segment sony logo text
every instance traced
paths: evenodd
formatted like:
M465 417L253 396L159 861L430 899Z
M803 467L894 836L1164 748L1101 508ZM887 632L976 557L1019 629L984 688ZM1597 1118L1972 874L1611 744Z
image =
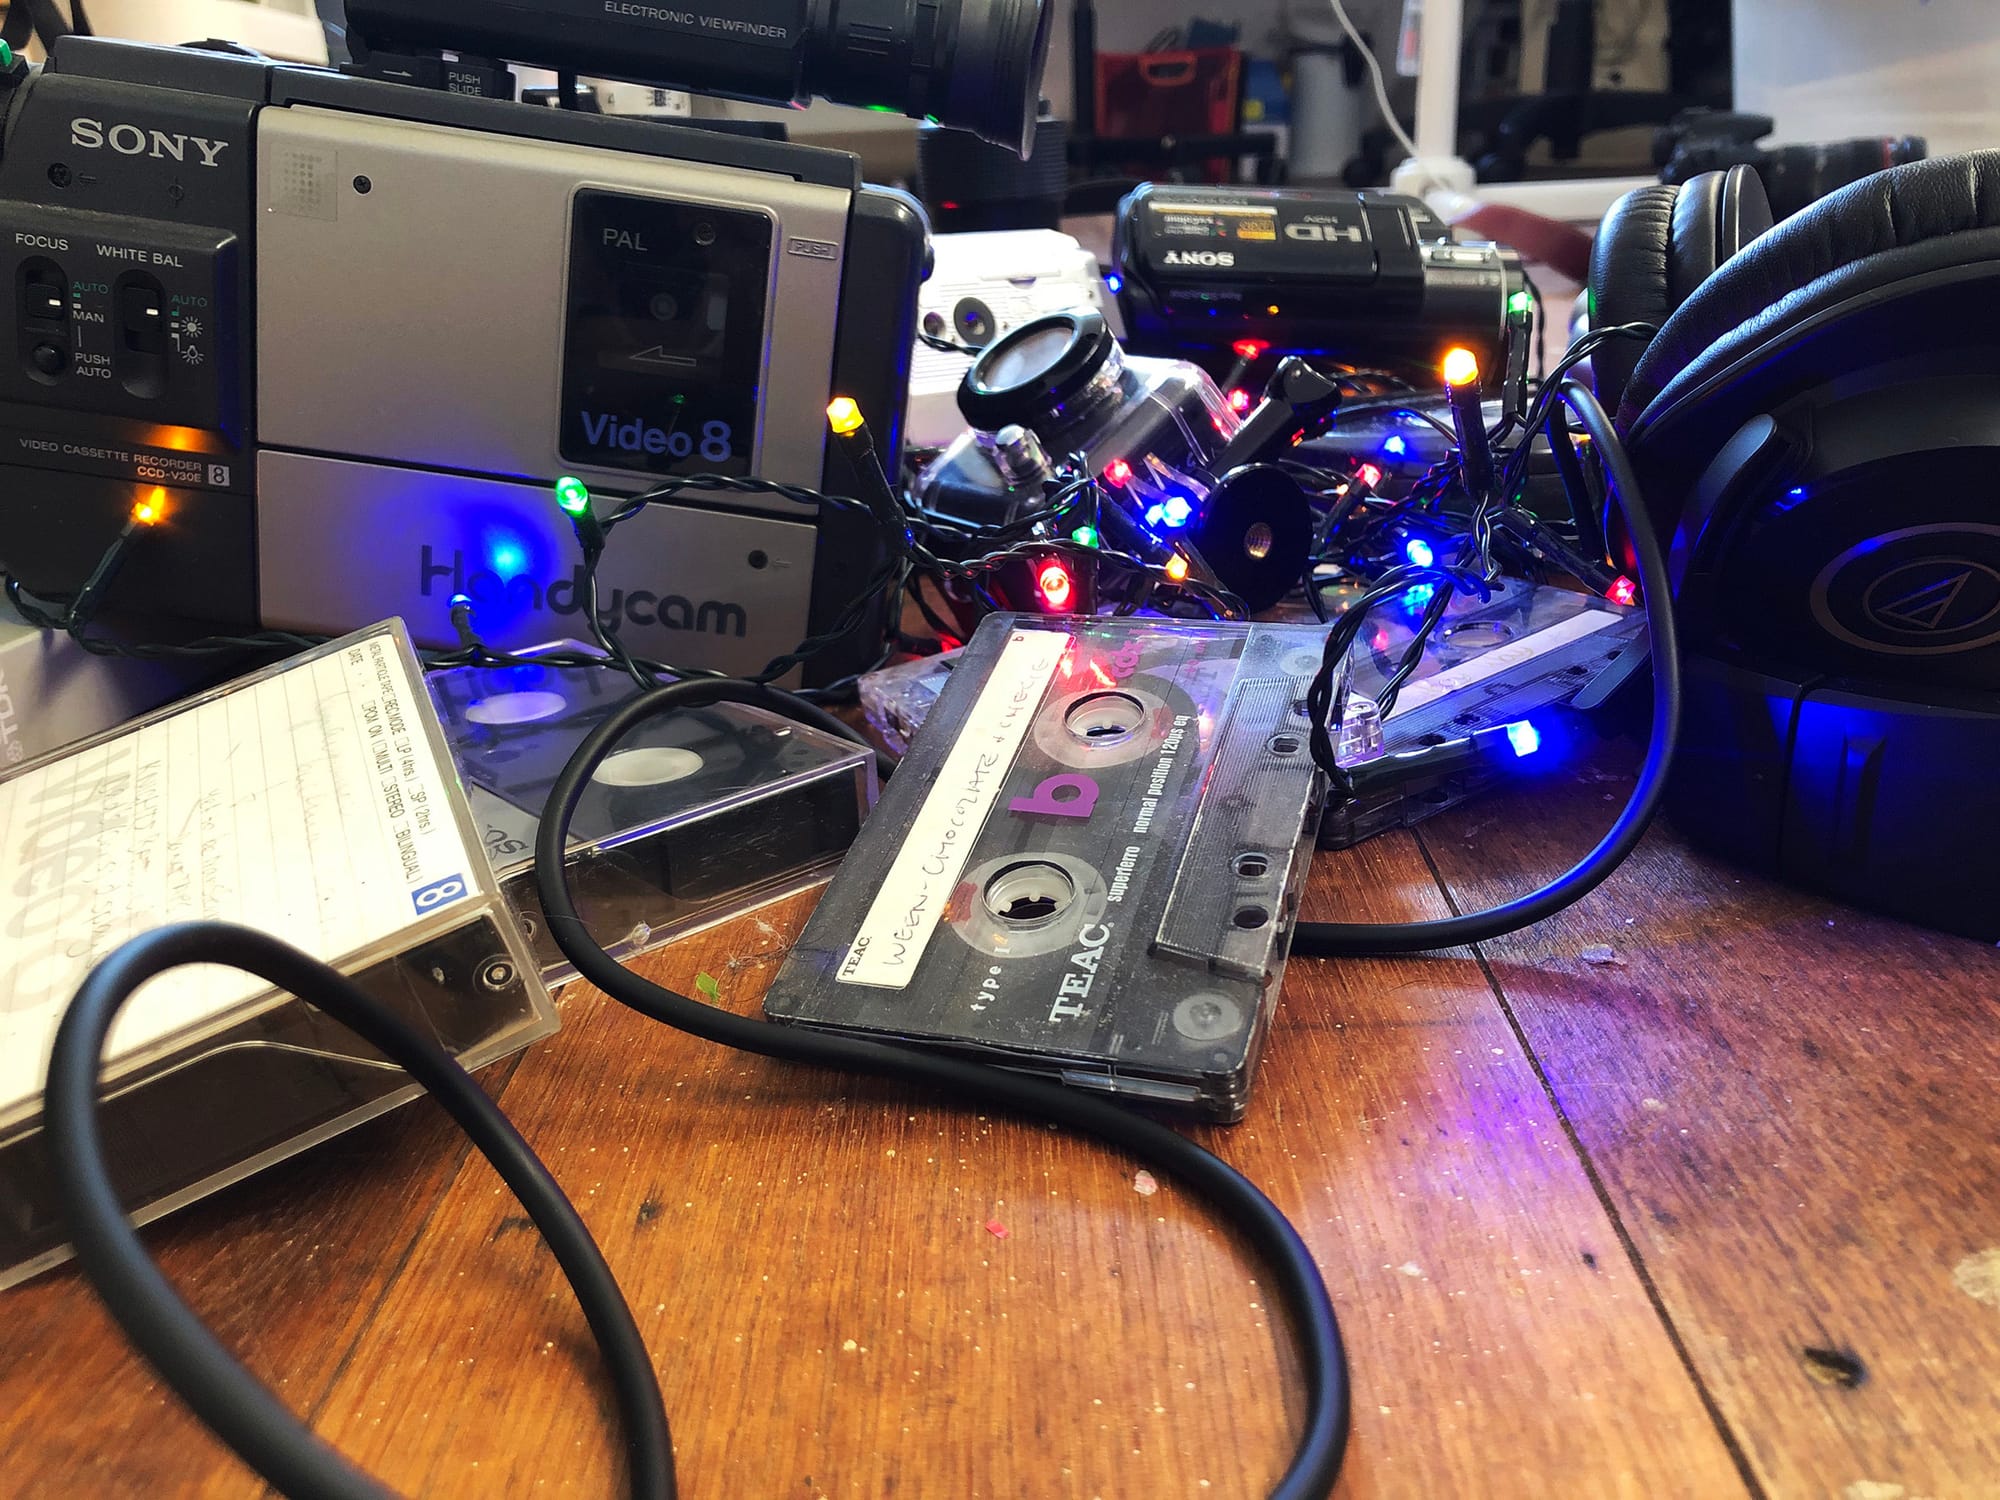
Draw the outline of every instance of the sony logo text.
M140 156L184 162L192 160L196 165L211 168L218 166L217 159L230 143L191 135L144 128L130 123L114 123L110 125L89 117L75 117L70 122L70 142L76 147L93 150L108 149L127 157Z

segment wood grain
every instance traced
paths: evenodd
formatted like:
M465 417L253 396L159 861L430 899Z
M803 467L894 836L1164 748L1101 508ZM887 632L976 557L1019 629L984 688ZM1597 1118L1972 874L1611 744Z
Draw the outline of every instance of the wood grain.
M2000 954L1985 946L1858 914L1692 853L1660 829L1604 888L1556 920L1487 948L1493 975L1652 1277L1668 1314L1767 1494L1885 1499L2000 1496ZM1599 833L1630 786L1630 748L1593 753L1577 777L1471 806L1425 827L1424 843L1464 908L1483 905L1543 879ZM1604 944L1617 962L1585 962L1581 954Z
M570 1006L563 1035L528 1055L504 1102L586 1213L658 1352L686 1495L1262 1495L1288 1452L1299 1414L1288 1344L1242 1249L1170 1182L1142 1197L1130 1161L1037 1125L949 1108L909 1091L720 1053L591 996ZM1205 1135L1261 1182L1308 1234L1344 1311L1358 1386L1348 1495L1725 1494L1741 1491L1728 1460L1476 967L1461 961L1453 975L1418 984L1413 965L1297 967L1249 1123ZM482 1164L463 1170L325 1408L325 1432L406 1491L614 1493L621 1474L585 1330L547 1255ZM682 990L706 969L731 1007L752 1011L805 901L665 951L647 966ZM1352 873L1423 879L1412 844L1364 850Z
M146 1228L143 1238L171 1281L225 1342L297 1410L314 1411L470 1145L431 1100L420 1099ZM0 1295L0 1491L10 1496L233 1495L259 1491L254 1476L195 1420L127 1345L73 1265L63 1267ZM510 1059L484 1071L482 1082L495 1089L515 1064Z
M1707 862L1658 834L1605 890L1539 931L1468 953L1381 963L1294 961L1248 1121L1199 1133L1265 1187L1308 1237L1342 1313L1354 1371L1356 1431L1343 1496L2000 1496L2000 1255L2000 1102L2000 955L1847 913ZM1243 1249L1170 1181L1142 1196L1130 1161L1034 1124L954 1108L909 1091L721 1053L577 989L564 997L564 1027L505 1077L502 1102L585 1209L660 1363L687 1496L1261 1495L1281 1464L1300 1416L1289 1344ZM147 1231L170 1273L264 1375L355 1458L412 1494L617 1493L623 1476L593 1347L548 1255L498 1181L427 1104L405 1109ZM36 1496L241 1495L259 1490L128 1354L71 1273L0 1295L0 1492ZM1467 809L1316 865L1307 914L1378 919L1443 911L1433 864L1464 907L1545 878L1606 821L1630 783L1610 759ZM642 967L685 990L705 970L729 1006L749 1012L812 899L806 896L662 951ZM1582 961L1600 943L1623 963Z

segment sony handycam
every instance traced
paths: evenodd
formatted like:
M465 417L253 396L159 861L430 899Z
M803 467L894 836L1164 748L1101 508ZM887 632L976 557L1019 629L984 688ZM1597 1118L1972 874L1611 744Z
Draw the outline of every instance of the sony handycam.
M469 594L480 634L501 647L576 635L589 603L573 535L549 497L553 480L572 473L613 503L670 476L714 472L832 489L824 413L831 395L854 397L894 462L928 230L906 196L861 185L857 160L840 152L455 94L215 52L73 38L7 96L0 173L0 270L15 338L0 360L0 563L45 599L74 590L146 495L162 516L124 564L116 606L213 622L331 632L402 614L421 643L451 643L448 600ZM697 667L752 671L837 617L880 548L868 522L766 496L699 491L656 504L621 530L601 569L598 607L636 652ZM809 681L865 666L860 638L817 659Z
M1383 192L1146 184L1123 199L1117 213L1113 272L1129 344L1141 353L1194 358L1254 346L1277 353L1325 357L1344 365L1387 369L1430 385L1443 352L1462 343L1496 366L1506 345L1511 303L1528 295L1519 255L1491 243L1460 243L1419 198Z

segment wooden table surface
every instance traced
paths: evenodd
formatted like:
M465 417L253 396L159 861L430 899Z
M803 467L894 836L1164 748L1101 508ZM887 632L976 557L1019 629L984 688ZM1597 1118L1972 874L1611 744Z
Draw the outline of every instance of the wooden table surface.
M2000 1493L2000 952L1853 913L1697 856L1663 827L1600 892L1532 933L1428 959L1293 963L1247 1121L1194 1132L1262 1185L1302 1230L1324 1268L1350 1348L1355 1419L1342 1496L1821 1496L1844 1500L1956 1500ZM1260 1496L1282 1466L1301 1411L1290 1341L1240 1243L1170 1182L1144 1193L1129 1160L1041 1125L965 1112L925 1093L722 1053L574 987L562 997L562 1031L484 1078L584 1212L658 1357L686 1497ZM497 1178L425 1100L153 1226L146 1238L185 1293L322 1434L406 1493L610 1496L624 1481L593 1346L551 1258ZM0 1493L12 1496L240 1495L260 1489L131 1355L71 1269L0 1295ZM1541 880L1589 844L1629 789L1629 747L1612 746L1563 771L1315 864L1306 915L1385 919L1482 905ZM807 895L658 952L641 966L684 991L705 970L728 1006L750 1012L813 898Z

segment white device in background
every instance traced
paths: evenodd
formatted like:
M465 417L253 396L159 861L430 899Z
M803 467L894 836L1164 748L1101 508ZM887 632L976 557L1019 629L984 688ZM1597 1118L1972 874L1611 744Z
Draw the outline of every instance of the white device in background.
M1050 312L1105 309L1098 260L1071 236L1052 229L1031 229L938 235L933 238L934 267L919 296L919 326L932 336L982 348L1016 327ZM956 403L956 392L972 357L937 349L918 340L912 362L905 440L912 449L945 447L967 427Z
M95 35L176 46L198 38L219 38L234 41L281 60L324 65L328 60L325 32L313 0L99 0L86 8Z

